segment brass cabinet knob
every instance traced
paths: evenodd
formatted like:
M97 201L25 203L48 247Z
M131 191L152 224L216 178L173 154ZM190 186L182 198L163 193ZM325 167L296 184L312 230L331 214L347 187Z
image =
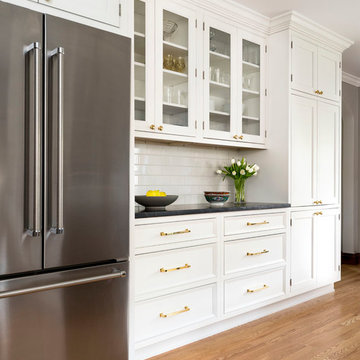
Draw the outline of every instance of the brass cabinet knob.
M320 201L318 201L319 204L323 204L322 203L321 199Z
M312 202L317 205L318 204L320 203L317 201Z
M153 124L149 126L151 127L150 128L151 130L155 130L155 125Z
M316 94L320 94L320 91L318 90L315 91Z
M239 139L242 140L243 140L243 136L241 135L239 135Z
M162 131L163 130L163 126L159 126L158 129L160 131Z
M233 136L234 139L238 139L238 136L236 135Z
M319 94L322 95L323 95L323 91L319 91Z

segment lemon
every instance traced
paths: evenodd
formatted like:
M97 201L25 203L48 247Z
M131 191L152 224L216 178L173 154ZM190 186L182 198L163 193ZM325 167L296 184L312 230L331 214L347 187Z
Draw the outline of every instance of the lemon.
M146 196L149 197L163 196L167 196L165 192L160 192L160 190L149 190L148 192L147 190Z
M160 192L160 195L158 196L166 196L168 195L164 192Z

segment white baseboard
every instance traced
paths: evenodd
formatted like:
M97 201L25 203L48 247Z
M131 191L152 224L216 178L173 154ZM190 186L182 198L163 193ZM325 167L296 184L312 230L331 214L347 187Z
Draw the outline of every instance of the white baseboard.
M334 288L333 284L304 293L260 308L231 318L225 319L207 326L194 330L164 341L141 348L136 350L135 355L135 360L143 360L191 343L244 324L288 308L310 300L317 297L333 292Z

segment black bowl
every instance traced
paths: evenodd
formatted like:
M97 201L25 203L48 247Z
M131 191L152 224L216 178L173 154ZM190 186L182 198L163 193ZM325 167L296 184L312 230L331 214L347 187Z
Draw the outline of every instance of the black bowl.
M137 195L136 197L135 195L135 201L146 208L146 210L153 211L161 210L165 210L165 207L171 204L177 200L178 196L178 195L156 196Z

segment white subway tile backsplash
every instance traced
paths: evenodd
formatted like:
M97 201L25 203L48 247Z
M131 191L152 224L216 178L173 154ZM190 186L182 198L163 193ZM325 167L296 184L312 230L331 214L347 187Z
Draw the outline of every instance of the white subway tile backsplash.
M150 189L165 191L166 193L180 195L175 204L190 204L207 203L202 193L205 191L229 191L233 194L234 186L232 180L228 179L222 180L222 176L216 175L215 171L220 168L229 163L232 157L241 158L241 152L232 149L220 148L189 144L167 144L154 142L150 142L143 140L136 140L135 145L135 195L143 195Z

